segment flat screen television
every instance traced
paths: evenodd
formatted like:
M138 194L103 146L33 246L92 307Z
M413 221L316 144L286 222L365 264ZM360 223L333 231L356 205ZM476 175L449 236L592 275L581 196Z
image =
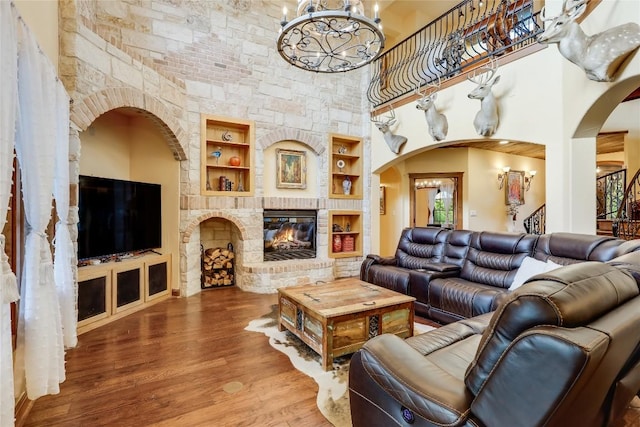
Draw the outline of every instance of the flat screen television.
M80 175L79 181L78 259L94 258L117 254L148 250L161 247L161 185L154 184L88 176Z

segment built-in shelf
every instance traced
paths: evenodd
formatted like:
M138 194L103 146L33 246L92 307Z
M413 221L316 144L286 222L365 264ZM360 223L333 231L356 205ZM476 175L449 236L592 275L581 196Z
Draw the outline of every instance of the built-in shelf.
M362 255L362 226L361 217L362 213L359 211L329 211L329 256L333 258L342 258L353 257ZM339 244L335 241L339 239Z
M331 149L329 173L330 177L329 197L336 199L362 199L362 144L363 146L362 138L335 134L330 134L330 145ZM345 178L350 182L350 187L349 192L345 191Z
M254 188L253 160L254 128L254 122L208 115L201 115L201 194L206 195L252 196Z

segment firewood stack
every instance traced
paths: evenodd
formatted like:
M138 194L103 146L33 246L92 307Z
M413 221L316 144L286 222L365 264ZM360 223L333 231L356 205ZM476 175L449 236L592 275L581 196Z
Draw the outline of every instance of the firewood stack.
M202 256L203 280L203 287L230 286L234 284L234 264L233 266L234 253L232 250L220 248L209 248L204 251Z

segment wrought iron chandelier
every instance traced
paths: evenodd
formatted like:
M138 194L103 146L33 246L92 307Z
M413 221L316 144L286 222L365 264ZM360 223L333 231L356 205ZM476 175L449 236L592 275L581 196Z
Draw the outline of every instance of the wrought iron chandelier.
M384 47L385 40L376 3L374 19L366 18L362 0L298 0L298 16L287 22L287 9L283 8L283 16L280 33L277 42L277 47L281 56L292 65L305 70L328 73L345 72L364 66L378 57Z

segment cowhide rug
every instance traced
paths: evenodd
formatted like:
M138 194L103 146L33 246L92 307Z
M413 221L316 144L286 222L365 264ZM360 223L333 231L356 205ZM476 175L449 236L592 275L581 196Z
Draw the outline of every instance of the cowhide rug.
M251 321L245 330L262 333L269 337L269 342L272 347L288 356L295 368L314 379L319 387L317 398L317 405L320 411L330 423L337 427L351 427L351 421L348 396L348 372L350 355L344 356L334 359L332 371L324 371L321 366L321 357L294 335L287 331L279 332L277 322L277 305L273 305L270 313ZM426 332L432 328L425 325L415 324L415 334Z

